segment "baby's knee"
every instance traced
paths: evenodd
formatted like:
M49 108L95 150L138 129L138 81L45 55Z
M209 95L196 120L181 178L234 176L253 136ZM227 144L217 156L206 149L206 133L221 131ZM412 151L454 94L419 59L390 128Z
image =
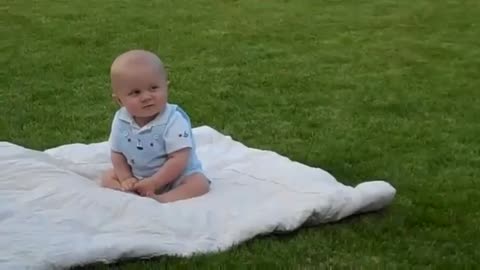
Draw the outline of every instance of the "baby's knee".
M208 193L210 189L210 180L203 174L198 174L194 176L194 185L198 195L202 195Z

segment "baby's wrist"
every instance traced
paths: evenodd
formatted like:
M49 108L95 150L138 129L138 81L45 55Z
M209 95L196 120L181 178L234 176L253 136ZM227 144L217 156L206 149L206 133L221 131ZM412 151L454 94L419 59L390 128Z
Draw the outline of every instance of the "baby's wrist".
M157 176L153 176L151 177L150 178L151 182L152 182L155 187L155 188L159 188L163 186L164 185L161 179Z

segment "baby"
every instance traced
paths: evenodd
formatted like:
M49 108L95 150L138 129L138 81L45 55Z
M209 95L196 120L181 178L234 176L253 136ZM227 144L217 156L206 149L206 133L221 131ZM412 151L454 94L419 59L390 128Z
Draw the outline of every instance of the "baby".
M111 66L110 75L114 99L122 106L115 114L112 124L110 138L112 169L106 172L102 179L102 186L109 188L135 193L153 198L160 202L171 202L200 196L208 192L210 187L210 182L203 172L202 165L197 156L189 117L179 106L168 103L168 82L167 73L161 60L153 53L141 50L132 50L122 54L115 59Z

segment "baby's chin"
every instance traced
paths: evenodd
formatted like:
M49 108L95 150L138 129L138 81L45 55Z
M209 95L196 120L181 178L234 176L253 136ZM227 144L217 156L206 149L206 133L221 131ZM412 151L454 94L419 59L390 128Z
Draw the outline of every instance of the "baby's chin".
M139 113L138 111L137 117L147 118L150 117L154 117L160 113L162 112L162 108L159 108L155 106L151 106L143 108L142 109Z

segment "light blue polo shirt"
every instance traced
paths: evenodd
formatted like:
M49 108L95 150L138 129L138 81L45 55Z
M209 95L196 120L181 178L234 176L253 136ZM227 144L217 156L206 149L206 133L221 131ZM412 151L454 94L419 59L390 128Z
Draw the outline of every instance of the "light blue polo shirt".
M112 151L122 153L125 157L132 169L132 173L139 179L152 176L166 161L168 154L187 147L191 149L189 161L184 171L180 177L196 172L202 172L202 165L196 154L195 143L193 137L191 123L188 116L178 105L172 104L167 104L165 111L149 123L140 128L136 123L133 118L124 107L120 108L115 114L113 121L109 140Z

